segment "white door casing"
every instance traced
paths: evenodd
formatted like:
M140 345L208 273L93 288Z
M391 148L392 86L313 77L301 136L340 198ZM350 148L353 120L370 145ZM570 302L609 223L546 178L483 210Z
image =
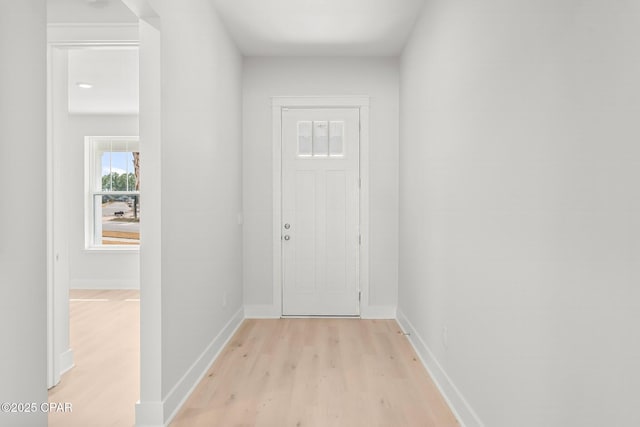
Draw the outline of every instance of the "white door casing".
M321 315L332 316L356 316L360 314L359 289L360 198L359 193L360 167L360 108L287 108L282 110L282 216L281 220L282 280L282 315L305 316Z

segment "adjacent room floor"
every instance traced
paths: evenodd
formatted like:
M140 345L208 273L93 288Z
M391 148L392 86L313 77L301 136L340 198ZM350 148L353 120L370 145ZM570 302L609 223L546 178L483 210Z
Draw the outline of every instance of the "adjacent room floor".
M75 366L63 376L60 383L49 391L49 402L67 402L73 404L71 413L49 414L49 427L99 427L103 426L128 427L135 425L135 404L139 397L139 291L131 290L70 290L70 345L74 352Z
M457 422L396 322L391 320L323 319L281 319L277 320L245 320L186 403L171 425L175 427L218 426L426 426L441 427L458 426Z

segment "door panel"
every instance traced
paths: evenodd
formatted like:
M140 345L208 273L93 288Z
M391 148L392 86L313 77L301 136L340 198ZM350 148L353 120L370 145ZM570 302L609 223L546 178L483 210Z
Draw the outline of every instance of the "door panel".
M347 222L348 207L346 202L347 192L347 178L344 171L327 171L326 178L326 203L327 207L326 214L325 240L327 259L327 274L326 283L328 291L344 291L347 287L347 276L346 271L348 258L346 237L348 233L347 228Z
M283 315L359 315L358 287L359 215L359 110L355 108L295 109L282 110L282 194Z
M315 281L316 267L315 263L316 253L315 241L316 229L316 177L313 171L296 171L295 178L295 208L290 222L296 227L287 234L294 235L295 230L295 239L285 242L290 246L289 251L295 257L292 265L295 265L295 275L294 282L299 291L310 292L315 291Z

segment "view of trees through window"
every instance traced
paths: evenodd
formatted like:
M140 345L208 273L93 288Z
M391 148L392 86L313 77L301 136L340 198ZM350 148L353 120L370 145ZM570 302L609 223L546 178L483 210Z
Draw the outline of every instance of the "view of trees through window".
M120 174L117 172L113 172L110 174L102 176L102 191L130 191L129 188L135 189L136 178L134 173L124 173Z

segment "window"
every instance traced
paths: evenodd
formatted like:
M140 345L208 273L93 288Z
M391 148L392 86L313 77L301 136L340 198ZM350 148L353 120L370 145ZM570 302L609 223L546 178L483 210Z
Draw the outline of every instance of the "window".
M85 181L86 195L86 221L85 239L87 249L103 248L108 249L138 249L140 241L140 191L139 142L137 137L86 137L85 147L86 161L85 167L86 175Z
M338 121L302 121L298 123L298 157L344 157L344 122Z

